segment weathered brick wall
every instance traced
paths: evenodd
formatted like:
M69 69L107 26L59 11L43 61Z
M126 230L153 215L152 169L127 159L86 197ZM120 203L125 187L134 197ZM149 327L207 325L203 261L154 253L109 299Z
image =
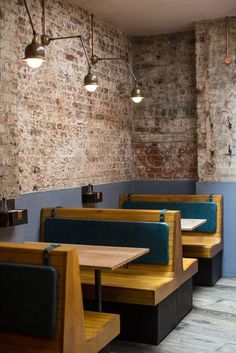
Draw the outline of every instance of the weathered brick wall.
M232 65L224 66L225 19L201 22L196 25L196 42L194 32L170 34L130 39L120 31L96 20L96 53L100 56L119 56L127 53L132 56L134 70L145 91L145 101L140 105L134 106L128 99L133 83L126 67L121 62L103 62L98 64L95 70L99 76L100 87L95 94L87 93L83 87L83 79L87 71L86 62L78 39L53 42L46 48L48 61L37 70L32 70L19 60L24 54L24 48L32 40L31 29L22 0L0 0L0 143L0 195L13 196L26 192L78 186L89 183L102 183L133 179L197 179L197 164L199 180L214 181L235 181L236 168L235 162L236 148L234 128L236 112L235 68L236 58L236 19L231 17L230 36ZM47 0L47 22L50 35L56 36L82 33L89 51L90 27L88 14L82 9L57 0ZM36 29L41 33L40 1L28 0ZM232 150L232 156L227 156L229 145ZM228 116L233 128L228 129ZM195 68L195 52L196 56L196 73Z
M32 40L31 29L22 0L0 0L2 21L4 28L1 40L1 73L6 79L4 87L5 97L1 106L1 120L6 119L5 113L9 106L13 106L15 114L9 114L10 121L4 120L1 130L8 132L0 143L2 163L13 163L9 170L3 166L3 172L8 174L8 181L4 180L0 192L9 184L15 191L19 189L18 193L76 186L89 183L102 183L131 179L133 172L130 131L132 116L132 104L127 98L132 87L132 81L125 66L119 62L105 62L97 64L96 70L100 80L100 87L95 94L87 93L83 87L83 79L87 72L87 66L79 40L75 39L52 42L46 50L48 61L36 70L32 70L18 59L24 55L24 48ZM80 8L70 5L65 2L48 0L46 9L49 34L54 36L82 34L89 50L90 27L88 14ZM96 20L95 42L98 56L119 56L131 52L131 43L128 37L120 31ZM37 31L41 32L40 15L40 1L27 0ZM11 144L17 144L17 159L12 158ZM14 174L16 167L19 172L19 184ZM9 132L8 124L13 128ZM5 194L10 195L10 190Z
M0 0L0 196L9 196L13 197L18 195L19 185L18 160L19 138L18 126L17 91L18 82L17 61L13 59L17 57L17 41L16 34L12 27L16 27L17 10L15 1L10 1Z
M224 65L225 53L225 37L226 23L225 19L221 19L201 22L196 25L196 55L197 89L198 138L198 172L200 181L235 181L236 175L236 137L235 133L236 115L236 18L231 18L229 35L230 45L230 56L233 62L229 65ZM232 156L227 156L229 145L232 150ZM232 129L228 128L228 120L232 123Z
M197 171L197 158L196 131L197 121L196 117L195 64L195 35L191 32L133 38L133 66L138 78L141 82L144 89L146 98L141 107L136 108L133 124L132 143L136 168L136 177L144 179L196 179Z

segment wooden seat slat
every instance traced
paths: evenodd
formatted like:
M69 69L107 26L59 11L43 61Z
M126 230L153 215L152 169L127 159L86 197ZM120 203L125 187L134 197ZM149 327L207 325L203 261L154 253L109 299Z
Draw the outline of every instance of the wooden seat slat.
M123 273L121 270L119 273L102 273L102 279L103 287L108 286L126 288L132 288L142 290L154 290L164 284L168 282L173 280L173 278L164 278L160 275L155 277L154 273L147 276L147 274L141 272L135 271L137 272L127 273L124 269ZM84 283L94 284L94 275L92 271L86 270L88 271L82 271L81 278Z

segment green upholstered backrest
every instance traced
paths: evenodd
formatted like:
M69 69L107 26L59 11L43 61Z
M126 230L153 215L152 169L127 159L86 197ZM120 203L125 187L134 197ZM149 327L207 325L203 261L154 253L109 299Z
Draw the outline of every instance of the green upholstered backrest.
M16 263L0 262L0 331L15 333L21 335L51 338L55 335L56 325L57 293L57 272L52 266L30 265L20 264Z
M163 264L161 265L168 264L169 260L168 252L169 232L169 225L162 222L137 222L115 221L87 220L54 218L53 218L46 218L44 225L44 241L49 242L96 245L113 246L135 247L150 248L150 252L135 261L137 262L142 263Z
M217 222L217 206L215 202L170 202L148 201L136 201L128 200L123 203L123 208L130 209L146 209L155 210L164 209L173 210L177 210L181 211L181 218L198 219L207 219L206 223L196 229L195 231L200 232L216 232Z

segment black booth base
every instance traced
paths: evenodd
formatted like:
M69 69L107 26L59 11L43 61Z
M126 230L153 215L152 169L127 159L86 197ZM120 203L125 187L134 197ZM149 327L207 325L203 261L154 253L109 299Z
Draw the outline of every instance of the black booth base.
M198 258L198 272L193 278L193 284L196 285L209 286L213 286L222 276L222 251L221 251L212 258L206 259L208 258Z
M156 345L160 343L192 309L192 277L160 303L154 307L145 305L131 304L107 302L103 302L102 310L105 312L116 313L120 315L121 327L120 339ZM94 310L94 302L86 299L85 304L85 310Z

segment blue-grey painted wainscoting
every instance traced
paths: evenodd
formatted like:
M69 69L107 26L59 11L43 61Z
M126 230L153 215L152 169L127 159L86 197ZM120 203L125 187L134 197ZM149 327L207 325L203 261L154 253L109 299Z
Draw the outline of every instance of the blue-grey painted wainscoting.
M21 209L28 209L28 224L14 227L4 228L0 228L0 241L24 242L25 241L39 241L40 214L41 208L58 206L69 207L82 207L81 198L81 189L79 186L78 188L74 188L50 191L42 192L37 192L24 194L17 198L15 203L15 207ZM103 197L104 201L95 205L97 207L117 208L119 201L119 194L133 192L132 187L132 181L124 181L115 183L105 184L94 186L94 191L103 192Z
M36 192L24 194L17 199L15 203L17 208L24 208L28 210L28 224L9 228L0 228L0 241L13 241L17 242L30 241L38 241L39 237L40 215L41 208L48 207L62 206L65 207L82 207L81 198L81 187L42 192ZM94 191L102 192L104 201L93 206L98 207L117 208L118 206L119 194L124 193L181 193L188 194L195 193L195 183L190 181L165 181L151 181L140 180L138 181L127 181L107 184L103 184L94 186Z
M134 180L133 183L133 191L134 193L143 194L180 194L178 195L185 194L195 194L195 183L194 181L186 180Z
M223 276L236 276L236 183L224 182L215 183L205 182L196 182L196 194L219 194L223 195L223 207L224 211L223 218L224 247L223 256Z

